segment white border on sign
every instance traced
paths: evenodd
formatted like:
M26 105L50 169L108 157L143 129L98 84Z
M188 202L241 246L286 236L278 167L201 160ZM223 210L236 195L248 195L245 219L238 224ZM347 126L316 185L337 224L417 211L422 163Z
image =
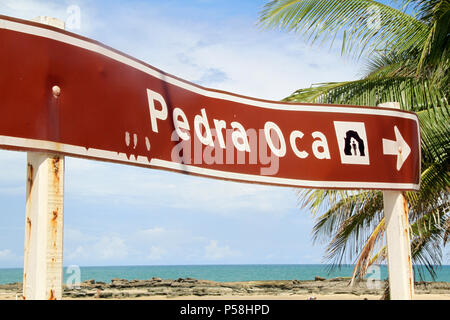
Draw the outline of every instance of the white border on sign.
M207 97L236 102L262 108L291 111L327 112L391 116L409 119L417 121L416 115L395 110L388 110L376 108L368 108L340 107L338 111L336 107L322 105L306 105L273 103L262 101L254 100L250 98L236 96L222 92L213 91L190 84L160 72L134 60L97 44L84 40L62 33L48 29L7 20L0 19L0 28L38 36L54 40L95 52L127 65L168 83L190 91Z
M115 161L147 166L164 168L183 172L236 181L262 183L275 185L301 187L316 188L366 189L413 190L418 190L419 185L408 183L392 183L370 182L348 181L322 181L293 179L237 173L210 169L153 158L149 162L147 157L143 156L136 157L132 154L128 159L127 154L92 148L88 148L73 145L51 142L44 140L27 139L5 136L0 136L0 145L4 145L26 149L45 150L58 152L70 155Z
M3 145L28 149L45 150L70 154L76 156L95 158L163 168L207 176L246 182L266 183L276 185L288 185L300 187L321 188L366 189L419 190L419 184L407 183L390 183L347 181L325 181L303 180L244 174L210 169L187 165L154 158L149 162L147 158L142 156L127 158L126 154L110 151L77 146L40 140L0 136L0 145ZM308 105L273 103L237 96L223 92L218 92L199 87L162 73L126 56L97 44L60 32L42 27L21 23L0 18L0 28L47 38L91 51L102 55L127 65L173 85L207 97L230 101L257 107L269 109L292 111L325 112L386 116L390 116L414 120L419 129L418 119L416 115L395 110L388 110L376 108L335 107L323 105ZM418 141L420 141L420 133L418 129Z

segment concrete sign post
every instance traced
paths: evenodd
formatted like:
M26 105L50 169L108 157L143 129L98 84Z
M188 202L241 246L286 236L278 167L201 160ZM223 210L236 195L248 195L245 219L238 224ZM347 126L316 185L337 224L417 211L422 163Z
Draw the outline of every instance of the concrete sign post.
M0 139L0 148L47 153L52 155L42 168L43 175L51 178L50 173L57 171L62 175L63 161L55 161L55 155L61 157L65 155L165 170L219 179L282 186L330 189L366 189L400 191L420 189L420 135L417 114L390 108L292 103L257 99L202 87L168 74L132 57L92 40L48 25L0 16ZM57 211L62 220L62 178L54 194L51 205L43 205L50 218ZM33 176L36 165L41 158L31 162L29 178ZM30 265L35 258L27 257L26 265ZM29 198L33 198L33 186L29 187ZM33 240L33 220L30 219ZM55 235L62 237L62 229Z
M25 226L23 290L23 298L29 300L39 299L60 300L62 296L63 258L64 181L64 156L40 152L27 152L27 159L26 217ZM64 22L53 18L45 17L38 17L36 21L64 29ZM52 89L53 99L57 100L60 93L56 87Z
M386 226L386 236L389 280L390 298L394 300L411 300L414 295L414 286L409 229L408 206L406 199L401 191L383 191L384 211ZM397 143L387 142L387 149L392 154L397 153L399 159L408 156L404 154L410 152L403 143L397 141ZM382 103L379 107L400 108L399 103L391 103Z
M27 161L28 168L27 172L25 241L23 287L23 299L48 299L52 300L61 299L62 295L63 242L63 223L64 171L64 157L56 155L37 152L28 152Z

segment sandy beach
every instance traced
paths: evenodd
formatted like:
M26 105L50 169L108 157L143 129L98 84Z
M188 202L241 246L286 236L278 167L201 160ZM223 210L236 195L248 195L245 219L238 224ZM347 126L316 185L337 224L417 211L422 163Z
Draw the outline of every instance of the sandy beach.
M120 300L308 300L313 296L309 295L262 295L254 296L256 295L238 296L229 295L221 296L203 296L203 297L191 295L192 296L186 296L170 297L161 295L159 296L149 296L133 298L120 298ZM360 296L349 294L344 294L324 295L318 294L320 295L314 295L315 299L313 300L381 300L381 295L364 295ZM413 300L450 300L450 294L416 294ZM9 293L2 293L0 295L0 300L21 300L21 296ZM112 298L97 298L93 297L83 298L64 297L63 300L109 300Z
M172 280L165 280L158 278L153 278L148 280L137 280L113 279L110 283L98 282L91 280L82 282L78 287L70 288L64 285L63 299L72 300L109 300L114 299L131 300L380 300L383 295L385 283L381 282L375 286L368 286L366 282L358 282L353 286L349 286L349 280L345 278L324 279L320 278L309 281L290 280L274 281L219 282L189 278ZM415 300L450 300L450 282L415 282ZM0 300L22 300L22 283L17 283L0 285Z

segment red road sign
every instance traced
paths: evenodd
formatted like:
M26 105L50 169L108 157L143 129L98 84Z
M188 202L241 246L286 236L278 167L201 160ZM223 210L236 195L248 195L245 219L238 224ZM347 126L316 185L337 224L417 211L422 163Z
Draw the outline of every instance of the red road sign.
M417 190L419 186L420 166L420 136L417 116L413 113L383 108L286 103L251 98L216 90L207 89L172 76L127 55L89 39L58 29L36 23L0 16L0 147L8 149L49 151L73 156L110 161L230 180L268 184L320 188Z

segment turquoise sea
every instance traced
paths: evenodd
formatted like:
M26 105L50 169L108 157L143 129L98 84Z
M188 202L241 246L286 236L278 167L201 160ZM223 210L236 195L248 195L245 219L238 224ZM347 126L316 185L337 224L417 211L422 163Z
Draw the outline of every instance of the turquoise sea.
M165 279L192 278L224 282L231 281L272 280L313 280L315 276L327 278L342 277L348 277L352 275L353 265L346 265L329 273L329 266L325 265L297 265L291 264L289 265L191 265L149 266L112 266L80 267L81 275L81 282L90 279L105 282L109 282L114 278L121 278L130 280L137 279L142 280L157 277ZM0 284L22 282L22 268L0 269ZM437 267L437 276L436 281L441 281L450 282L450 265ZM379 271L381 279L387 279L388 275L386 266L381 264ZM65 266L64 271L64 279L72 275ZM425 281L432 281L432 279L428 274L422 279ZM422 280L416 271L415 281Z

